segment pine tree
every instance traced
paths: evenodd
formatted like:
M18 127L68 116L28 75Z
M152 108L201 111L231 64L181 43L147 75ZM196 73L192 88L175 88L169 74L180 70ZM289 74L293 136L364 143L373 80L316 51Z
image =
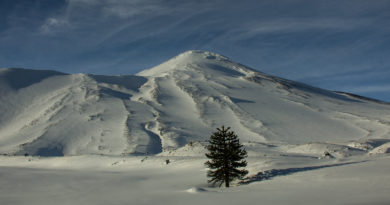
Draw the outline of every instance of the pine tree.
M236 179L241 179L249 172L244 169L236 169L242 167L246 167L247 162L243 159L247 157L247 152L239 142L238 136L232 131L229 131L231 127L225 128L223 125L221 128L217 128L218 131L213 133L210 137L209 144L207 147L209 153L206 153L206 157L211 159L204 164L210 168L207 174L207 176L211 178L208 182L213 184L220 183L219 186L221 186L225 181L225 187L229 187L230 182Z

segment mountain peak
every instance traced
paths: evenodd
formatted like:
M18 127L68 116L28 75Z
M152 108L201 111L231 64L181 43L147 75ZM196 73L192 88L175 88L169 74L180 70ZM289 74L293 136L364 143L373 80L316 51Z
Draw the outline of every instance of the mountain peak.
M329 144L314 144L310 142L335 142L346 143L358 139L380 139L384 142L388 142L390 137L390 105L376 102L348 94L339 94L258 72L218 54L206 51L187 51L154 68L142 72L137 76L105 76L78 74L65 75L54 71L42 71L19 69L10 69L0 70L0 154L32 155L53 156L91 154L122 155L133 154L154 154L162 152L177 154L196 147L185 144L198 141L203 142L215 128L221 125L229 126L239 134L241 141L249 143L248 149L253 149L253 145L278 150L274 145L302 144L303 150L319 149L321 155ZM333 155L335 149L355 151L344 147L335 148L331 145Z
M180 54L174 58L172 59L177 59L184 58L187 60L194 60L194 61L202 59L210 59L208 60L217 59L222 59L226 60L230 59L226 57L219 54L208 51L200 50L189 50Z
M165 62L161 64L150 69L144 70L137 74L141 76L151 76L155 77L160 76L164 76L170 73L179 71L190 70L195 70L210 74L218 71L219 73L222 72L225 74L231 74L235 76L240 75L246 75L249 73L253 73L253 70L232 61L229 58L219 54L207 51L197 50L190 50L180 54Z

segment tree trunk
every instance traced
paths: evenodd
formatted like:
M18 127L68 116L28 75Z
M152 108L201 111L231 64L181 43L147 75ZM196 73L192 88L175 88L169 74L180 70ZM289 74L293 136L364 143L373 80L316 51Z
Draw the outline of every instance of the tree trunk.
M229 172L228 168L225 168L225 187L229 187L229 181L230 175L229 177Z

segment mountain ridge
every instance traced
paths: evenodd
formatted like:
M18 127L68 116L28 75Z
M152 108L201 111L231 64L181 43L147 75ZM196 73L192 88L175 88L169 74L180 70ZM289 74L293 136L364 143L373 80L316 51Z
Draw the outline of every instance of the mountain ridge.
M390 138L389 105L354 95L330 91L262 73L235 62L221 55L205 51L187 51L155 67L142 71L136 75L112 76L85 74L66 74L48 71L17 70L22 79L32 73L38 76L16 90L9 87L9 79L5 79L4 71L0 71L0 83L4 94L0 98L0 153L21 155L25 154L47 156L95 154L113 155L144 154L157 154L178 149L191 142L206 140L213 130L223 124L230 127L237 132L243 142L256 142L270 144L301 144L313 142L343 142L379 138Z

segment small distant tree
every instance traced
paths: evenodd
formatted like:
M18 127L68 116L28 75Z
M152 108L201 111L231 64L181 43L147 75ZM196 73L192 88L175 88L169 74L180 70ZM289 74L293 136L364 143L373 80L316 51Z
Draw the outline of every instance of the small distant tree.
M208 159L209 157L209 161L205 162L205 165L211 169L207 172L207 176L211 178L208 182L213 184L220 183L219 186L225 183L225 187L229 187L230 182L236 179L241 179L249 172L244 169L236 169L242 167L246 167L247 163L245 159L247 156L247 152L239 142L238 136L232 131L229 131L230 127L225 128L223 125L221 128L217 128L217 132L212 133L210 137L209 144L207 148L209 152L205 154Z

